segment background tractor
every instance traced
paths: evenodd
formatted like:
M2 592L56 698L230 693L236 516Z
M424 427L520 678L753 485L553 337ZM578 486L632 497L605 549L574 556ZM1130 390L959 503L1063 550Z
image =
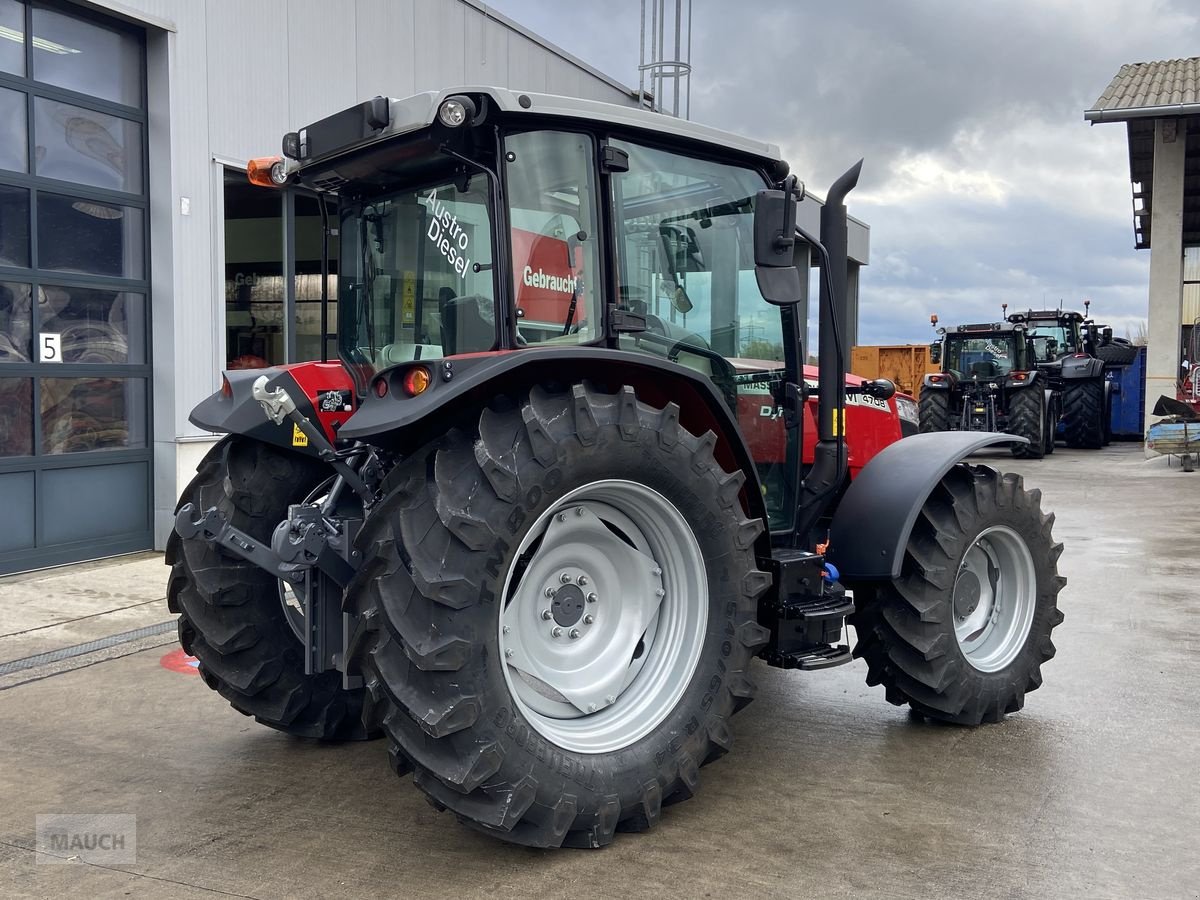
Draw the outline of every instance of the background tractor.
M1086 314L1091 302L1085 300L1085 312L1057 310L1033 310L1009 315L1007 320L1015 326L1024 326L1033 343L1038 370L1044 374L1050 384L1062 394L1062 434L1069 447L1098 449L1111 441L1111 416L1113 384L1107 373L1133 362L1138 350L1127 340L1114 338L1111 328L1096 325Z
M811 671L861 658L889 701L950 723L979 724L1018 710L1054 652L1050 632L1061 620L1053 520L1017 476L962 461L974 449L1020 438L978 432L901 437L892 384L847 377L834 322L846 303L846 195L858 179L857 165L830 188L819 238L795 226L800 189L774 147L657 114L561 97L477 88L365 102L285 136L284 157L254 161L250 178L335 199L339 241L336 332L341 361L226 372L220 390L193 411L192 422L224 434L182 496L169 549L169 597L184 648L198 658L203 679L241 711L287 733L331 740L387 734L392 767L465 824L506 840L536 846L604 846L618 830L643 830L700 788L700 768L732 749L732 716L755 696L753 661ZM806 241L821 260L819 367L804 371L795 242ZM854 651L841 638L847 621L858 633Z
M1025 442L1012 444L1012 454L1020 458L1039 458L1052 452L1061 411L1061 394L1035 362L1035 348L1024 324L985 323L939 329L940 340L930 346L930 362L940 364L941 371L924 375L919 405L920 431L926 433L952 431L983 432L1005 432L1025 438Z

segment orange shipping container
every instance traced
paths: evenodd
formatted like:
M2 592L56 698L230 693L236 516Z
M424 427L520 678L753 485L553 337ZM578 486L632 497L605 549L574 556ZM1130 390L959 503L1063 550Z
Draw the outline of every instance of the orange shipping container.
M918 396L923 374L939 371L939 366L929 363L929 344L914 345L858 346L851 349L851 373L866 378L886 378L893 381L898 389L913 396Z

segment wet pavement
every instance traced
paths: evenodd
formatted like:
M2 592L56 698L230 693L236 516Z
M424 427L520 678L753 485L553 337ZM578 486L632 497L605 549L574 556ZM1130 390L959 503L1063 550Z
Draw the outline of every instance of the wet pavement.
M117 896L668 897L1200 897L1200 725L1195 718L1200 681L1200 475L1142 459L1141 445L1116 445L1104 451L1066 451L1038 463L991 457L1000 467L1023 471L1057 515L1055 535L1068 546L1059 566L1070 582L1059 599L1067 621L1054 632L1059 656L1044 668L1045 684L1004 724L967 729L927 724L884 702L882 689L865 687L861 662L824 672L792 673L755 665L760 697L737 718L735 751L704 770L697 798L666 810L657 830L622 836L606 850L543 852L507 846L471 832L433 810L412 786L389 773L382 743L328 746L288 739L235 713L193 674L160 666L172 635L162 634L0 676L0 897ZM0 580L0 663L165 620L160 602L167 571L146 556L35 576ZM35 814L104 813L137 815L137 861L126 865L40 864L33 853Z

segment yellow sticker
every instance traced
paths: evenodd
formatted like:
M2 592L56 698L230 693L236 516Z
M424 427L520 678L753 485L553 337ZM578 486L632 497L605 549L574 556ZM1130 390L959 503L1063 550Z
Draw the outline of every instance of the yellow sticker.
M295 447L307 447L309 443L308 437L301 429L297 423L293 423L292 445Z
M832 429L834 437L843 435L844 419L844 411L835 409L832 412Z

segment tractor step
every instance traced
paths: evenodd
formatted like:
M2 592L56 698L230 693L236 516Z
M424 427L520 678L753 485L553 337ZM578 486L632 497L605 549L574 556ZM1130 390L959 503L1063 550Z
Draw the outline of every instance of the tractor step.
M768 653L763 657L769 665L786 669L815 670L828 668L851 662L853 657L848 645L813 645L805 648L789 651L777 651Z
M776 612L780 620L804 620L810 622L833 620L841 620L854 611L854 601L841 592L814 597L781 598Z

